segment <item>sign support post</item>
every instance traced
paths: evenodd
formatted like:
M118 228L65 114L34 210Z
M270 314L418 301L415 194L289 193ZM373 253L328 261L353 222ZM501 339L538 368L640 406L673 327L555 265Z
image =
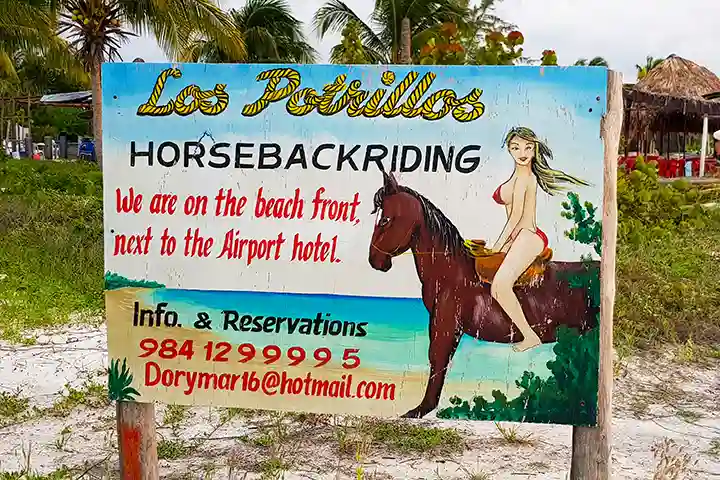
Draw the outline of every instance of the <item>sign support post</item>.
M116 408L120 472L120 479L125 480L159 480L159 475L155 421L155 411L153 403L118 401Z
M610 479L611 469L611 446L612 438L611 429L612 407L613 365L613 314L616 284L617 204L617 160L623 117L622 77L619 72L608 71L607 96L607 110L601 124L601 134L604 146L604 174L602 248L600 277L601 301L599 360L598 427L573 427L571 469L570 476L571 480L603 480Z

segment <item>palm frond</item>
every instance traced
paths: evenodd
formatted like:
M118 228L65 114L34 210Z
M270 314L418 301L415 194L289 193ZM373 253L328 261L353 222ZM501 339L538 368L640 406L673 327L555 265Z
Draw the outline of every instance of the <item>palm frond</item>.
M207 62L226 62L230 61L264 63L270 62L279 63L313 63L317 58L317 53L305 38L302 22L293 15L289 5L285 0L249 0L243 7L237 10L233 9L228 12L236 30L242 33L242 37L246 53L242 59L232 58L215 39L211 39L197 32L193 32L193 40L189 43L181 58Z
M388 52L391 46L386 42L364 21L350 8L342 0L330 0L318 9L313 18L313 26L318 35L322 38L329 33L338 33L346 26L348 22L353 22L359 27L359 35L362 42L366 47L375 52Z
M141 34L149 33L155 36L161 48L171 57L176 59L182 57L184 51L197 37L197 32L206 38L211 38L228 57L234 60L242 60L247 54L242 36L227 13L211 0L155 0L113 0L119 4L124 20Z

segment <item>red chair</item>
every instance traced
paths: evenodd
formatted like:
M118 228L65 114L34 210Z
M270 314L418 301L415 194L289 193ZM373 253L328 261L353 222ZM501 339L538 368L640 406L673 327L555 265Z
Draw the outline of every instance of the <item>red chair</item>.
M667 176L669 178L675 178L679 176L680 174L680 165L681 161L676 159L674 159L669 161Z
M700 160L696 158L694 158L690 161L692 161L692 172L693 176L699 176L700 164Z
M718 168L718 162L716 158L709 158L711 159L706 159L706 172L711 173L709 174L714 174Z
M626 160L625 164L627 168L628 171L631 171L635 169L636 161L636 157L627 157Z

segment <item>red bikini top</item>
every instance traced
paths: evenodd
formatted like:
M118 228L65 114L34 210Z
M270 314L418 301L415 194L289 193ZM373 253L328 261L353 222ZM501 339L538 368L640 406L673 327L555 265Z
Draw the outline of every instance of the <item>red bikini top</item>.
M500 192L502 185L500 185L495 191L492 196L493 199L496 203L501 205L505 205L505 202L502 200Z

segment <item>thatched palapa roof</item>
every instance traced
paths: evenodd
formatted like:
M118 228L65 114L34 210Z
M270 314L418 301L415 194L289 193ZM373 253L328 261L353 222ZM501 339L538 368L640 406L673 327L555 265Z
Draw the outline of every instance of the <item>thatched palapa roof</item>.
M710 115L712 124L720 124L720 99L713 94L720 91L720 79L710 70L691 61L675 55L671 55L652 70L641 80L631 88L625 90L626 107L629 112L630 123L637 128L648 127L652 130L682 131L686 128L690 131L699 131L703 116Z
M720 91L720 79L710 70L691 61L675 55L672 55L652 70L641 80L635 86L635 90L649 94L670 96L693 101L703 101L703 96L713 92Z

